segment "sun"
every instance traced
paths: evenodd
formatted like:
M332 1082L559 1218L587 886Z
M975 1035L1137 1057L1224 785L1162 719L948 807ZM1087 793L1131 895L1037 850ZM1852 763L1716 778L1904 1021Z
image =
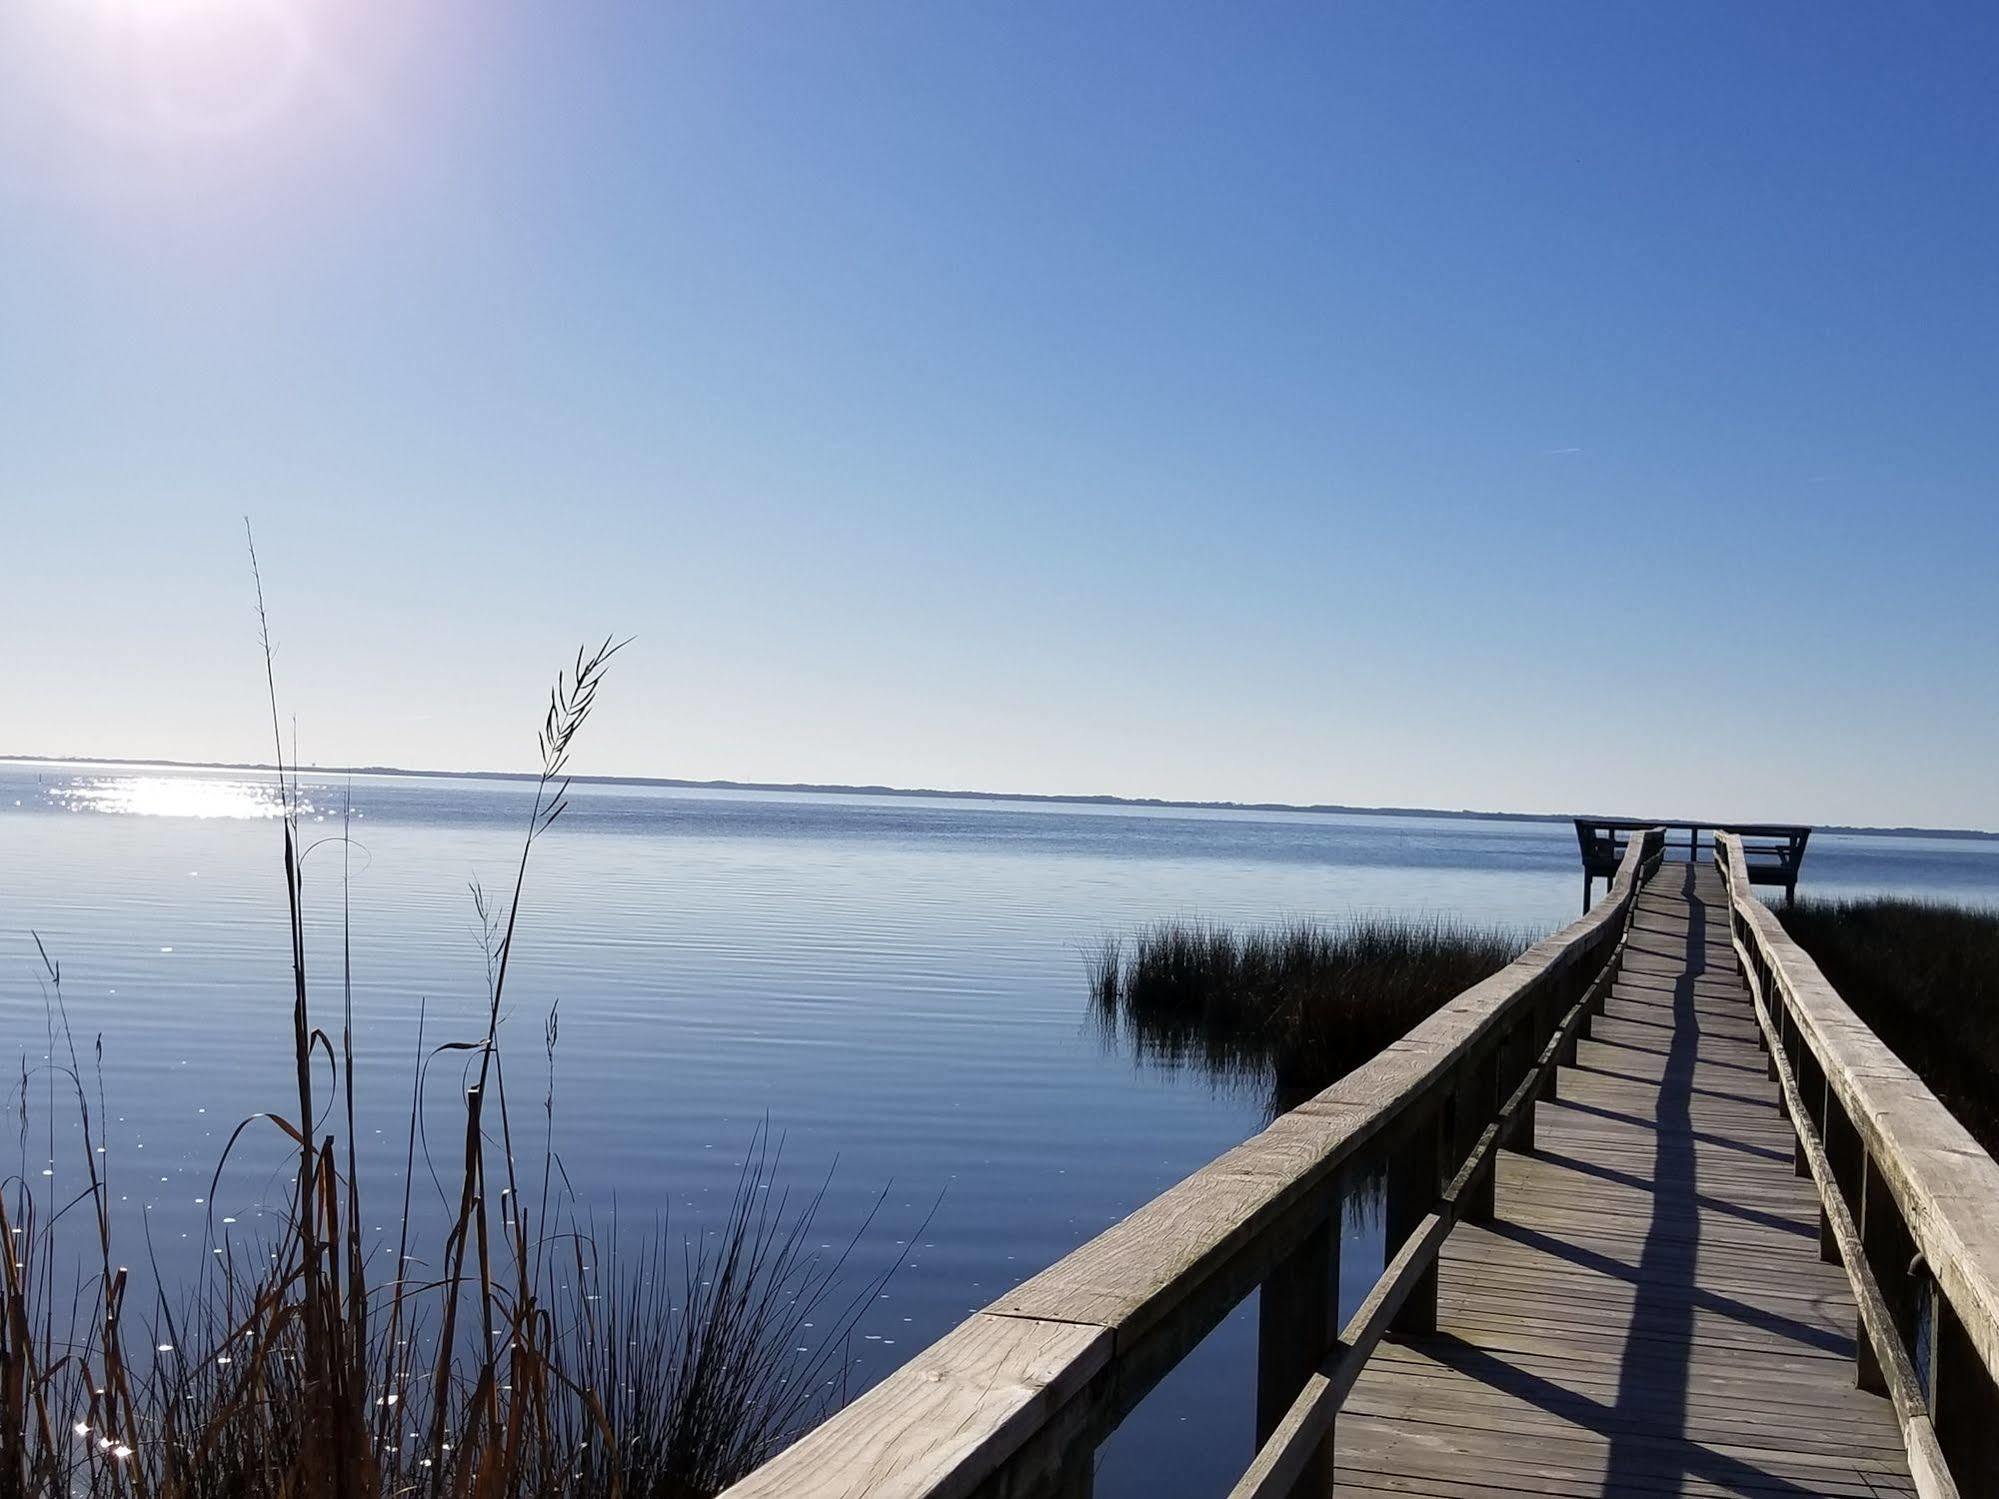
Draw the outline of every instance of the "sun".
M25 0L40 22L39 48L49 65L37 70L44 84L65 94L65 106L107 135L156 140L237 134L267 127L294 101L312 53L310 28L315 0Z

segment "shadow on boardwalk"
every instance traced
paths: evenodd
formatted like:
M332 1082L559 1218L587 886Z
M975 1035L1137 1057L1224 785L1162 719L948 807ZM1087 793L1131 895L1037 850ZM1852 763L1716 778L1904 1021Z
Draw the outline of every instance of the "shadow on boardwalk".
M1852 1306L1842 1271L1818 1260L1815 1196L1792 1172L1789 1129L1778 1115L1728 941L1718 881L1705 867L1665 864L1641 897L1628 964L1575 1067L1560 1074L1560 1101L1540 1105L1539 1154L1502 1156L1495 1223L1460 1229L1445 1248L1438 1334L1386 1346L1361 1379L1338 1425L1340 1493L1421 1495L1622 1494L1867 1495L1913 1493L1890 1405L1853 1387Z

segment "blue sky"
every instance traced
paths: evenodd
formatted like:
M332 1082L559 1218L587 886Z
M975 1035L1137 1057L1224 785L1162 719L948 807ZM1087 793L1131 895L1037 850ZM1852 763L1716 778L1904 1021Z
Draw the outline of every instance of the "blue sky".
M254 516L301 752L324 763L522 766L546 677L582 636L634 633L578 768L616 772L1161 795L1997 826L1999 474L1999 23L1985 7L1470 5L335 5L332 0L15 0L0 13L1 750L244 759L265 745L240 517Z

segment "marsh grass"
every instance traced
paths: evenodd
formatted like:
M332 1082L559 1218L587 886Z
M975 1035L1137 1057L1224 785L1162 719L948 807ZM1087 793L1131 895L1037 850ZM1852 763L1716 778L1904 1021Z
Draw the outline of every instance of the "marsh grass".
M1999 911L1912 900L1883 898L1854 900L1806 899L1776 913L1788 933L1807 951L1853 1010L1900 1059L1910 1066L1988 1151L1999 1155Z
M59 959L43 951L49 1053L40 1074L23 1061L19 1093L22 1168L0 1186L0 1499L111 1496L127 1499L356 1499L390 1495L689 1499L721 1489L838 1401L852 1332L895 1266L840 1297L850 1253L873 1213L843 1250L822 1248L814 1229L826 1188L793 1198L779 1181L781 1147L763 1130L752 1141L720 1228L676 1241L662 1219L628 1238L613 1223L602 1238L569 1193L551 1142L522 1187L507 1096L501 1021L533 850L568 807L567 757L620 646L607 639L558 676L539 737L541 771L505 899L474 891L487 949L482 1033L417 1048L394 1259L370 1251L363 1235L348 931L343 898L339 1004L323 1006L307 969L305 863L294 758L286 756L267 628L264 653L278 760L295 1091L286 1109L244 1118L225 1146L215 1177L246 1138L264 1132L292 1154L274 1234L251 1238L211 1221L193 1283L156 1290L136 1329L114 1224L100 1046L87 1066L69 1024ZM468 1079L449 1129L443 1240L429 1260L419 1253L410 1183L431 1154L421 1078L436 1063L462 1065ZM552 1010L542 1038L549 1078L541 1101L553 1138L557 1020ZM47 1130L48 1172L27 1165L36 1110ZM75 1114L74 1142L59 1145L55 1116Z
M1460 992L1512 961L1528 944L1524 935L1451 922L1358 918L1338 925L1309 920L1240 929L1198 921L1163 921L1127 939L1110 937L1084 955L1094 1010L1107 1038L1128 1043L1146 1060L1198 1065L1220 1080L1270 1086L1273 1113L1325 1087L1381 1050Z

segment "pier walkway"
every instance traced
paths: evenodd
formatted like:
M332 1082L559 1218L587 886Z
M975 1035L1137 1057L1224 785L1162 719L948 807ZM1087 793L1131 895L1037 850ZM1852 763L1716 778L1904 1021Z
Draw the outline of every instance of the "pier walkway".
M1500 1156L1494 1220L1459 1228L1443 1247L1437 1333L1384 1344L1353 1388L1336 1427L1339 1495L1882 1495L1914 1492L1892 1405L1855 1387L1855 1302L1842 1269L1819 1258L1818 1194L1793 1171L1793 1139L1758 1042L1759 1028L1730 943L1726 894L1713 868L1665 863L1639 895L1624 965L1573 1066L1560 1070L1555 1099L1539 1103L1535 1152Z
M1739 831L1721 831L1687 863L1665 863L1665 830L1636 827L1593 852L1616 868L1603 900L1319 1094L993 1302L736 1485L724 1499L1092 1499L1102 1441L1236 1306L1257 1298L1254 1432L1189 1428L1189 1440L1243 1445L1244 1472L1227 1499L1524 1499L1528 1496L1999 1497L1999 1166L1851 1010L1752 890L1758 871ZM1340 1226L1350 1196L1379 1193L1385 1265L1357 1308L1338 1307Z

